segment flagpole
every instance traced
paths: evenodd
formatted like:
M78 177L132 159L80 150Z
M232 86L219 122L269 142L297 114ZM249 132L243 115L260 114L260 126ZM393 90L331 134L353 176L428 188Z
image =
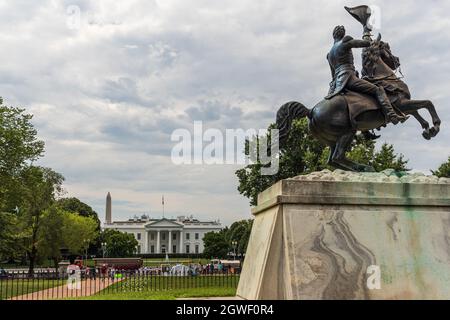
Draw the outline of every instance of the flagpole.
M163 219L165 217L164 206L165 205L164 200L164 195L162 196L162 200L163 214Z

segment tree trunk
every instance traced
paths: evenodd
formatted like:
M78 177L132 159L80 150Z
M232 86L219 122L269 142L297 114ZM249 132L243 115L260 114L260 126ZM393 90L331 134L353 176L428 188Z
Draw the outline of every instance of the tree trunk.
M30 259L29 269L28 271L29 275L33 275L34 273L34 269L37 252L36 246L34 245L33 244L31 251L29 253L29 261Z
M38 235L39 217L39 212L34 213L34 222L32 226L31 250L29 254L30 258L29 273L31 276L34 272L35 261L37 256L37 252L36 243Z
M59 259L58 257L54 257L53 259L54 263L55 271L58 272L58 267L59 267L58 265Z

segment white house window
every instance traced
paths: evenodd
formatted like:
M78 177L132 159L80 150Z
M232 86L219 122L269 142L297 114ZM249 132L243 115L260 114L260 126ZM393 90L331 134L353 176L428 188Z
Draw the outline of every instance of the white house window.
M153 245L151 245L151 251L150 249L151 253L155 253L155 246Z
M176 238L176 233L173 233L172 236L172 240L176 240L177 236Z
M199 238L199 233L195 233L195 240L198 240Z
M189 254L190 252L190 246L188 245L186 245L186 253Z
M188 233L186 233L186 240L190 240L190 234Z
M162 238L161 236L162 240L165 240L166 239L165 235L167 234L163 233L162 234Z
M136 238L137 236L137 240L141 240L141 233L137 233Z
M199 252L199 245L195 245L195 253L198 254Z
M141 252L141 247L139 244L137 247L137 253L140 254Z
M155 234L153 233L151 233L151 240L154 240L155 238Z

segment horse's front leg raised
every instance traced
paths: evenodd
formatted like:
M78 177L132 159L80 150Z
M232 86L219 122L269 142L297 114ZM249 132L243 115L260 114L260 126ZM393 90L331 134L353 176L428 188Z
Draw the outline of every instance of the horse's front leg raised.
M429 100L405 100L400 101L399 107L402 112L413 115L421 124L424 129L423 135L425 139L429 139L435 136L439 133L441 121L432 102ZM427 109L430 114L433 123L433 127L428 129L424 128L421 121L418 119L422 119L425 123L426 122L417 112L418 110L423 108ZM418 117L413 114L417 113Z
M414 117L420 124L424 131L423 131L422 135L426 140L430 140L431 138L431 134L429 128L430 130L429 123L416 111L411 113Z

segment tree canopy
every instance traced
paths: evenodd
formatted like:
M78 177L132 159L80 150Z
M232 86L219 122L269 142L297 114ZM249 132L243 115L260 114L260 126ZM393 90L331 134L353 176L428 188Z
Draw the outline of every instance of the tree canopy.
M203 255L208 258L218 258L227 257L230 247L229 243L227 242L226 235L227 229L224 229L218 232L208 232L204 235L203 239L204 247Z
M24 168L42 156L44 152L44 142L38 139L36 130L31 123L32 115L26 114L24 109L10 107L3 105L3 99L0 97L0 194L0 212L12 212L16 207L20 201L20 177Z
M208 258L225 258L231 253L236 253L237 257L245 255L252 227L253 220L249 219L250 220L243 220L234 222L229 228L225 228L218 232L209 232L205 234L203 239L204 245L204 256Z
M69 197L71 198L62 198L57 201L57 204L62 210L74 213L79 215L83 217L89 217L96 221L97 227L97 229L100 230L100 220L99 220L97 212L94 211L90 206L85 203L74 197Z
M450 178L450 155L448 159L448 160L439 167L436 171L432 171L433 174L439 177L443 177Z
M106 251L105 257L130 257L134 255L138 246L138 242L135 238L133 234L121 232L117 230L109 229L105 229L101 234L101 242L106 243Z

